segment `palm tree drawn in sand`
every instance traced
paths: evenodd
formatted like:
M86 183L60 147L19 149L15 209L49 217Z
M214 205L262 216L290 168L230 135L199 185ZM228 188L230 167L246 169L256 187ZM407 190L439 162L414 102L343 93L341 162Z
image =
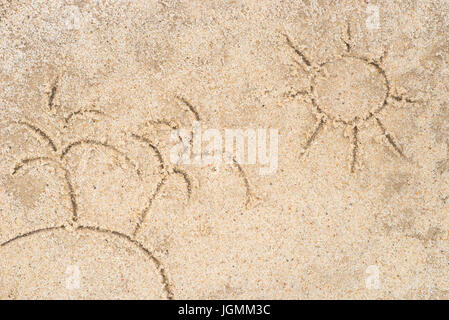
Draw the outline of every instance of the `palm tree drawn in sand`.
M65 186L65 192L70 200L71 206L71 218L59 225L30 231L16 236L0 244L0 247L5 247L21 239L44 233L49 233L61 230L99 233L123 239L143 253L154 266L160 277L163 290L167 299L173 299L172 286L169 281L167 273L160 260L137 239L137 237L154 201L158 195L162 187L170 176L177 175L185 181L185 192L189 201L192 191L191 181L187 173L175 166L171 168L165 163L159 150L156 145L143 136L133 133L125 135L131 140L146 147L148 153L152 154L157 161L156 165L159 173L159 181L155 189L148 198L147 203L141 212L133 229L129 234L120 232L106 227L84 225L79 222L79 204L71 177L71 173L67 166L66 159L74 150L82 146L90 148L105 149L123 158L135 169L137 178L141 179L142 173L127 153L111 143L93 139L83 139L75 141L63 146L58 146L48 133L34 124L24 121L9 122L7 126L27 128L27 132L40 138L42 149L48 149L52 156L39 156L22 159L12 169L11 175L15 176L22 171L34 166L45 165L53 167L62 174ZM64 128L68 128L75 117L93 114L99 116L107 116L99 109L86 109L73 112L64 119ZM54 84L49 96L48 105L49 110L55 107L54 102L56 84Z
M103 234L125 240L130 244L143 253L154 266L159 275L165 298L173 299L172 285L166 271L161 262L142 242L138 240L138 236L155 199L170 176L177 176L184 180L187 201L191 199L192 189L192 182L187 173L179 168L177 163L171 166L163 159L162 154L157 145L144 135L123 132L128 145L138 144L146 149L146 154L157 160L150 165L157 168L156 170L159 180L147 200L145 206L140 213L131 232L123 232L99 225L85 225L80 221L79 206L79 200L72 179L71 173L66 159L78 148L85 147L95 149L103 149L121 157L134 169L136 179L142 180L142 172L135 160L124 150L108 141L93 139L80 139L59 147L53 138L46 132L35 124L25 121L10 122L7 126L27 128L27 133L38 137L41 144L41 149L48 149L50 156L39 156L22 159L12 169L11 175L16 176L22 171L35 166L50 165L62 174L65 186L65 193L70 201L71 207L71 217L65 222L59 225L37 229L16 236L0 244L0 248L5 247L17 241L43 233L51 233L63 231ZM93 108L89 109L82 109L71 113L63 119L64 125L64 130L70 127L74 119L80 116L83 120L86 116L107 117L109 116L99 109ZM200 115L194 106L183 97L176 97L178 101L185 106L186 110L191 113L196 121L200 121ZM172 120L149 120L152 124L174 130L180 127ZM246 195L248 205L251 195L248 180L242 168L236 163L239 175L242 179L247 190ZM47 103L48 110L53 110L56 106L54 102L57 84L57 79L51 89ZM146 162L150 157L145 156Z

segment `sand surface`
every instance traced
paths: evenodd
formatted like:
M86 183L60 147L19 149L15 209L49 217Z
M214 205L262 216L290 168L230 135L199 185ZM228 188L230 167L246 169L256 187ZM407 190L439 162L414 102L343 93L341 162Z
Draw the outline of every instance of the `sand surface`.
M449 293L449 1L309 1L100 0L32 1L0 0L0 299L446 299ZM205 129L275 129L279 132L277 169L271 174L261 174L261 164L238 163L186 164L169 160L176 141L169 138L176 128L192 129L197 122Z

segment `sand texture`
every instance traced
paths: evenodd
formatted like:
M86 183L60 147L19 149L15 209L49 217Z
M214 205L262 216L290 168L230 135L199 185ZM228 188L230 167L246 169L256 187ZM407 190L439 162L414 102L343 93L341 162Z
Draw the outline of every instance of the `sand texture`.
M0 0L0 299L449 299L449 1L398 1L144 0L25 0ZM259 156L253 164L228 155L228 161L207 163L172 161L172 149L187 138L175 130L185 128L193 138L196 123L204 132L210 128L223 135L225 129L278 131L276 169L264 174Z

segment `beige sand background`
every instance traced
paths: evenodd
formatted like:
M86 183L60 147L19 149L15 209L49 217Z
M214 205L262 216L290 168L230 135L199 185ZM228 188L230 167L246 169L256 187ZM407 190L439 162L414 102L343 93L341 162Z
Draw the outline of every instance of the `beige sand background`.
M449 298L449 100L449 1L196 1L149 1L102 0L32 1L0 0L0 299L68 298L281 299L404 299ZM200 118L203 128L274 128L279 130L279 166L276 174L261 176L257 165L174 166L169 160L171 128L190 128Z

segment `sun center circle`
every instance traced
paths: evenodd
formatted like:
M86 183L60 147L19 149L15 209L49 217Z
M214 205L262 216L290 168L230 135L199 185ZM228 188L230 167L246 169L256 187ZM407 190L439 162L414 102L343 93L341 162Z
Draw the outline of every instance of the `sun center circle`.
M381 108L387 95L388 88L385 76L379 67L373 64L358 58L350 57L343 57L343 58L326 63L322 65L315 78L314 88L317 107L323 112L327 114L330 118L345 122L351 122L357 119L363 120L368 118L370 114Z

